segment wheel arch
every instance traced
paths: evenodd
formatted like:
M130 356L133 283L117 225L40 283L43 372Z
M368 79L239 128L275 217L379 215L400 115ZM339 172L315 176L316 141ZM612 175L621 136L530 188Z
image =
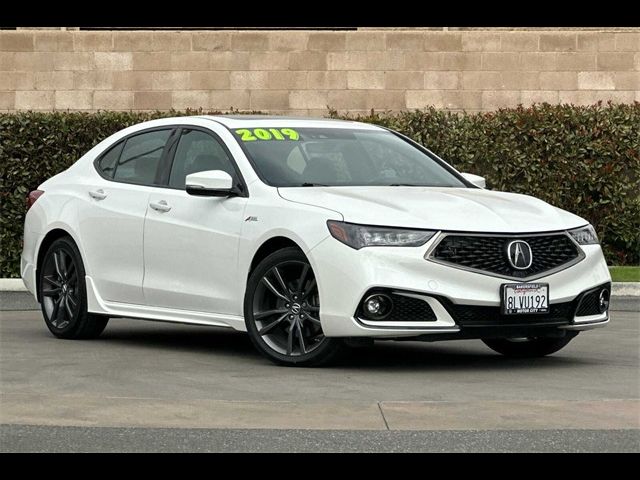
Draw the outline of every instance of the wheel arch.
M252 273L260 262L269 255L284 248L291 247L297 248L305 255L316 275L320 266L317 260L313 254L313 250L316 245L324 240L324 238L315 239L310 245L305 242L303 238L299 237L296 232L282 229L275 231L270 231L271 235L262 238L260 242L255 242L258 246L253 253L245 256L246 262L240 267L241 277L244 281L242 295L243 302L246 295L246 287ZM320 294L322 298L322 287L319 285ZM327 237L329 235L327 230Z
M303 252L304 252L303 248L298 243L286 236L278 235L264 241L254 254L247 273L247 279L262 260L273 253L284 248L293 247L298 249Z
M78 248L78 244L71 233L66 228L56 227L48 231L41 241L37 251L36 268L36 297L38 302L41 302L40 293L40 277L39 272L41 269L45 254L51 245L60 238L67 237L71 239ZM79 247L77 251L80 251Z

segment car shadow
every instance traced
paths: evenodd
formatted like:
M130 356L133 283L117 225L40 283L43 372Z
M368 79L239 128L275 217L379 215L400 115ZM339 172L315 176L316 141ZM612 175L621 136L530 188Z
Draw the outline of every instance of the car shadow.
M495 371L520 369L565 368L598 363L588 359L572 356L559 352L554 355L540 358L508 358L494 352L482 344L480 340L467 340L452 342L395 342L391 341L377 342L371 347L362 347L353 349L333 367L348 368L352 370L375 370L397 371L423 369L433 371L463 371L474 370Z
M548 357L528 359L507 358L492 351L478 340L437 342L378 341L371 346L349 348L340 358L325 368L332 370L364 371L369 370L384 371L425 370L504 370L540 368L565 368L599 363L595 360L560 352ZM220 355L270 367L278 368L258 353L245 333L223 328L168 324L157 324L155 329L148 324L138 327L134 326L107 328L98 341L110 342L150 349L206 355Z
M131 326L125 328L108 326L98 340L138 346L142 348L211 354L216 353L222 354L260 357L259 353L255 350L247 334L227 328L209 327L204 326L155 323L144 322L147 324L139 327ZM117 318L111 322L117 322Z

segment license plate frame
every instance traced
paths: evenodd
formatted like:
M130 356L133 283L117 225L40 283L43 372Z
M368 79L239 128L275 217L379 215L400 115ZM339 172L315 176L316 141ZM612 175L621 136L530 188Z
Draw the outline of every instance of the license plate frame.
M550 312L549 301L549 284L545 283L532 283L525 282L521 283L516 283L502 284L500 288L501 306L501 311L502 315L516 316L521 315L534 315L547 314ZM545 291L543 297L546 296L546 302L541 298L539 302L535 297L536 293L541 291ZM533 298L526 298L526 291L536 290L533 294ZM513 303L509 303L509 297L513 298Z

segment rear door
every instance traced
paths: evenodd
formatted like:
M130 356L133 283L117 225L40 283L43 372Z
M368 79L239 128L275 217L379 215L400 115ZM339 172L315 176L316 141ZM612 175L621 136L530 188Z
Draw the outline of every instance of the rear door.
M145 304L142 285L144 271L143 244L143 228L149 197L155 189L166 147L173 131L173 127L165 127L134 134L121 141L96 160L95 166L99 174L87 187L86 201L81 204L79 213L81 236L92 279L101 297L108 301L136 304Z
M205 197L188 195L185 189L185 177L191 173L210 170L223 170L230 174L236 183L243 185L242 179L229 151L220 137L210 130L199 127L182 127L167 162L167 186L153 191L149 197L149 205L144 230L144 249L145 261L144 294L148 305L154 306L215 313L240 315L238 297L243 287L238 284L237 267L239 240L247 196L225 197Z

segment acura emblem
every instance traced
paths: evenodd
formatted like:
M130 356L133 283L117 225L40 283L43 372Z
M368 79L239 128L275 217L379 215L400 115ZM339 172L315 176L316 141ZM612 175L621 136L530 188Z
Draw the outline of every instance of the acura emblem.
M507 258L512 267L519 270L526 270L531 266L533 261L531 249L527 242L520 240L516 240L509 243L507 247Z

